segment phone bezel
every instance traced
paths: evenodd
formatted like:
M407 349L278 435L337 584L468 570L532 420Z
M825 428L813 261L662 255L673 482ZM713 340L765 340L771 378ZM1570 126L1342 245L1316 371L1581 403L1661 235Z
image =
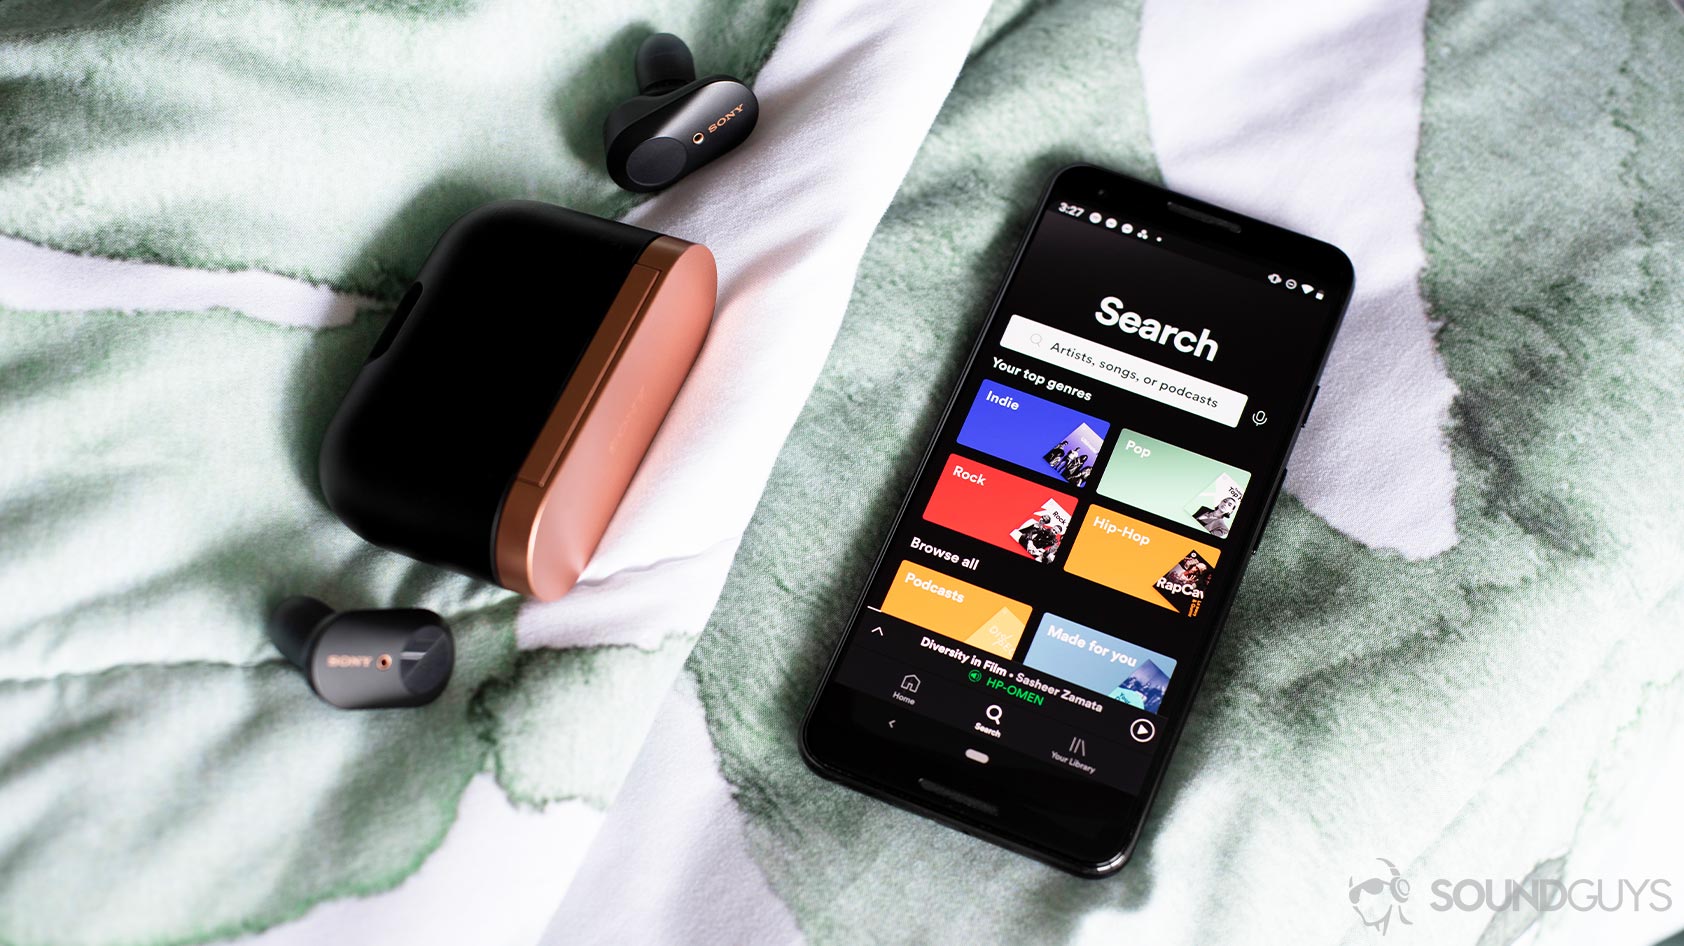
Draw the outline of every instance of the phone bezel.
M1112 790L1124 802L1117 818L1105 821L1119 829L1096 845L1102 853L1086 854L1052 844L976 809L906 785L915 772L896 782L855 757L840 765L838 757L851 755L837 739L869 740L880 760L886 746L905 747L856 727L827 732L816 741L814 728L828 696L842 689L854 693L833 679L849 641L849 633L868 606L870 589L892 551L895 535L906 518L918 482L928 468L972 370L1002 310L1003 301L1055 195L1087 195L1104 207L1181 207L1176 213L1197 224L1205 216L1198 241L1250 259L1291 260L1321 274L1320 282L1339 293L1331 298L1335 312L1319 345L1313 377L1298 395L1289 438L1281 461L1265 473L1273 483L1253 540L1242 545L1234 579L1227 585L1210 626L1211 639L1188 682L1185 706L1193 706L1234 601L1245 569L1265 529L1296 441L1354 289L1354 270L1346 254L1330 244L1091 164L1077 163L1058 169L1042 190L971 349L884 540L805 713L799 730L798 745L803 761L819 775L1082 877L1098 878L1115 873L1130 860L1191 712L1180 712L1159 735L1164 742L1138 796ZM927 770L936 760L921 760Z

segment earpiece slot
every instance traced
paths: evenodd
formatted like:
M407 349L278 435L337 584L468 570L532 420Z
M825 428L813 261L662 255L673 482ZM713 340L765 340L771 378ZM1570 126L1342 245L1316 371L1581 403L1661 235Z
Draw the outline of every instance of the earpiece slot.
M1241 232L1241 227L1237 222L1220 217L1171 201L1166 203L1167 209L1173 213L1238 234Z
M991 803L954 790L926 778L918 778L918 786L926 791L939 796L947 800L982 812L991 816L998 816L1000 812L999 807Z

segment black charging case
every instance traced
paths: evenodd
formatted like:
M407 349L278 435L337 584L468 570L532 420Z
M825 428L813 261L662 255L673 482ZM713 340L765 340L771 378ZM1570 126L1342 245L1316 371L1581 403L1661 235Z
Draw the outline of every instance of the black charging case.
M327 429L319 461L322 489L330 507L352 530L375 544L546 600L567 592L589 559L702 346L716 300L716 269L707 247L540 202L506 201L476 209L448 227L392 316Z

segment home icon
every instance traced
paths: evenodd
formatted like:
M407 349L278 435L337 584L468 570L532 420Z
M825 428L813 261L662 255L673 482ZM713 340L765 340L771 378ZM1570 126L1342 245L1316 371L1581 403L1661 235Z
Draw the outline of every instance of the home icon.
M916 675L910 674L903 678L900 685L901 689L911 693L916 693L919 689L921 682Z

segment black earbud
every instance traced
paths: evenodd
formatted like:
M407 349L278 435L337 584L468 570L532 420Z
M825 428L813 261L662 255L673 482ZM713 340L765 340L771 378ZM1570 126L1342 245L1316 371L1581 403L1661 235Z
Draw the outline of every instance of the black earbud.
M323 602L307 596L293 596L281 602L269 620L268 631L271 640L287 659L303 670L317 696L336 707L351 709L419 706L433 701L448 683L454 664L454 643L450 630L436 613L418 608L337 612Z
M720 74L697 79L691 52L679 37L661 32L645 39L635 54L635 71L640 94L615 108L606 119L604 132L608 171L619 187L638 192L650 192L662 189L742 143L755 127L759 106L751 89L737 79Z

